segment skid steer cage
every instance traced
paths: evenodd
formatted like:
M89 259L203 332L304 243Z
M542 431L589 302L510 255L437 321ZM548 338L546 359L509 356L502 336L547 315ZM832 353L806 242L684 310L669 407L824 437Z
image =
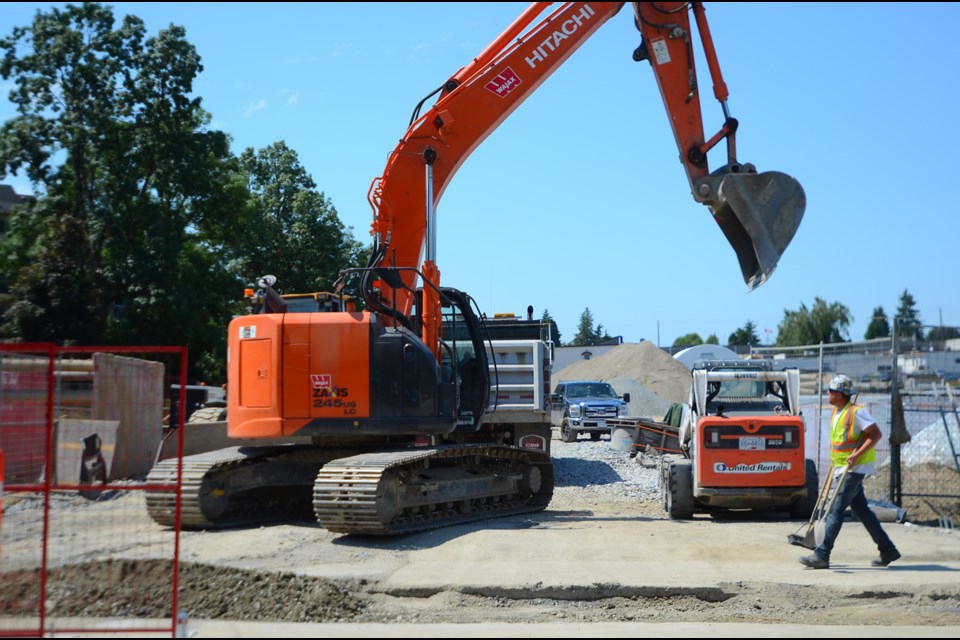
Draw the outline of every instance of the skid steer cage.
M706 179L712 182L719 178L719 187L710 191L717 197L706 201L720 227L736 253L748 290L753 290L765 282L773 272L781 256L797 231L806 206L805 192L797 180L781 172L727 173L721 177L714 175Z

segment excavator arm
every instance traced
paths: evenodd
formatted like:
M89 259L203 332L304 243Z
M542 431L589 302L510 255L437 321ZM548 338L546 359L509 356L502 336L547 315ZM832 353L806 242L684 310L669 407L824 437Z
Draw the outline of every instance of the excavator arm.
M468 155L598 29L622 9L624 3L598 2L570 2L541 17L552 3L534 3L472 62L458 71L433 93L440 96L424 114L415 111L409 128L388 159L384 174L373 181L368 197L375 214L371 230L375 246L370 266L378 269L395 267L402 283L371 279L365 297L370 306L402 320L411 313L417 272L434 286L424 286L421 333L425 346L437 345L439 328L437 290L440 274L436 264L436 207L445 189ZM694 199L708 207L736 253L749 290L767 280L799 225L805 206L805 196L797 180L778 172L757 173L752 165L737 162L735 138L738 122L728 114L727 94L701 2L632 3L641 41L634 54L634 60L648 60L654 70ZM692 11L713 81L715 96L723 108L724 123L708 140L704 134L690 20ZM706 154L721 141L726 141L726 164L711 173Z

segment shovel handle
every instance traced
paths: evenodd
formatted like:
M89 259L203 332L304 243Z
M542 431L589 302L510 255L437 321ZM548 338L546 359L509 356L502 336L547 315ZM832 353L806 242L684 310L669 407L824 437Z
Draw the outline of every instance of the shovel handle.
M833 505L839 493L842 489L845 479L850 467L849 465L845 465L842 472L839 480L827 507L824 515L829 512Z
M812 526L814 522L818 519L822 512L823 507L832 485L834 476L833 471L834 467L832 462L821 486L818 498L810 517L809 524Z

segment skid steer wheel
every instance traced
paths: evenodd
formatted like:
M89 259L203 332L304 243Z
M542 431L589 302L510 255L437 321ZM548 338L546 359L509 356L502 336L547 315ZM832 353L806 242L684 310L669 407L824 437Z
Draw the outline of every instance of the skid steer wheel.
M693 499L692 466L690 460L682 459L677 459L667 462L662 485L662 499L665 510L671 519L688 519L692 517L694 509Z
M578 434L577 430L571 428L567 420L564 420L561 425L561 438L563 442L571 443L576 442Z
M816 505L819 491L819 481L816 466L813 460L807 459L805 466L805 484L807 492L806 496L790 506L789 512L791 517L804 520L809 519Z

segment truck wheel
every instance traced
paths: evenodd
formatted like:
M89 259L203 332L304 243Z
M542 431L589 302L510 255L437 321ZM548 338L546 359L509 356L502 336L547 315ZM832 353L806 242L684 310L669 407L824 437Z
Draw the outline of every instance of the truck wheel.
M193 412L187 420L188 423L194 423L201 422L205 423L214 422L221 422L226 420L227 411L225 407L204 407Z
M576 442L578 434L577 430L571 428L566 420L564 420L561 425L561 437L563 442L567 442L569 443Z
M666 510L671 519L688 519L692 517L694 509L692 470L691 460L681 459L669 462L664 490L664 502Z
M813 460L807 459L805 466L805 484L807 492L806 497L802 498L791 506L789 512L791 517L799 519L809 519L815 508L819 491L819 481L816 466Z

